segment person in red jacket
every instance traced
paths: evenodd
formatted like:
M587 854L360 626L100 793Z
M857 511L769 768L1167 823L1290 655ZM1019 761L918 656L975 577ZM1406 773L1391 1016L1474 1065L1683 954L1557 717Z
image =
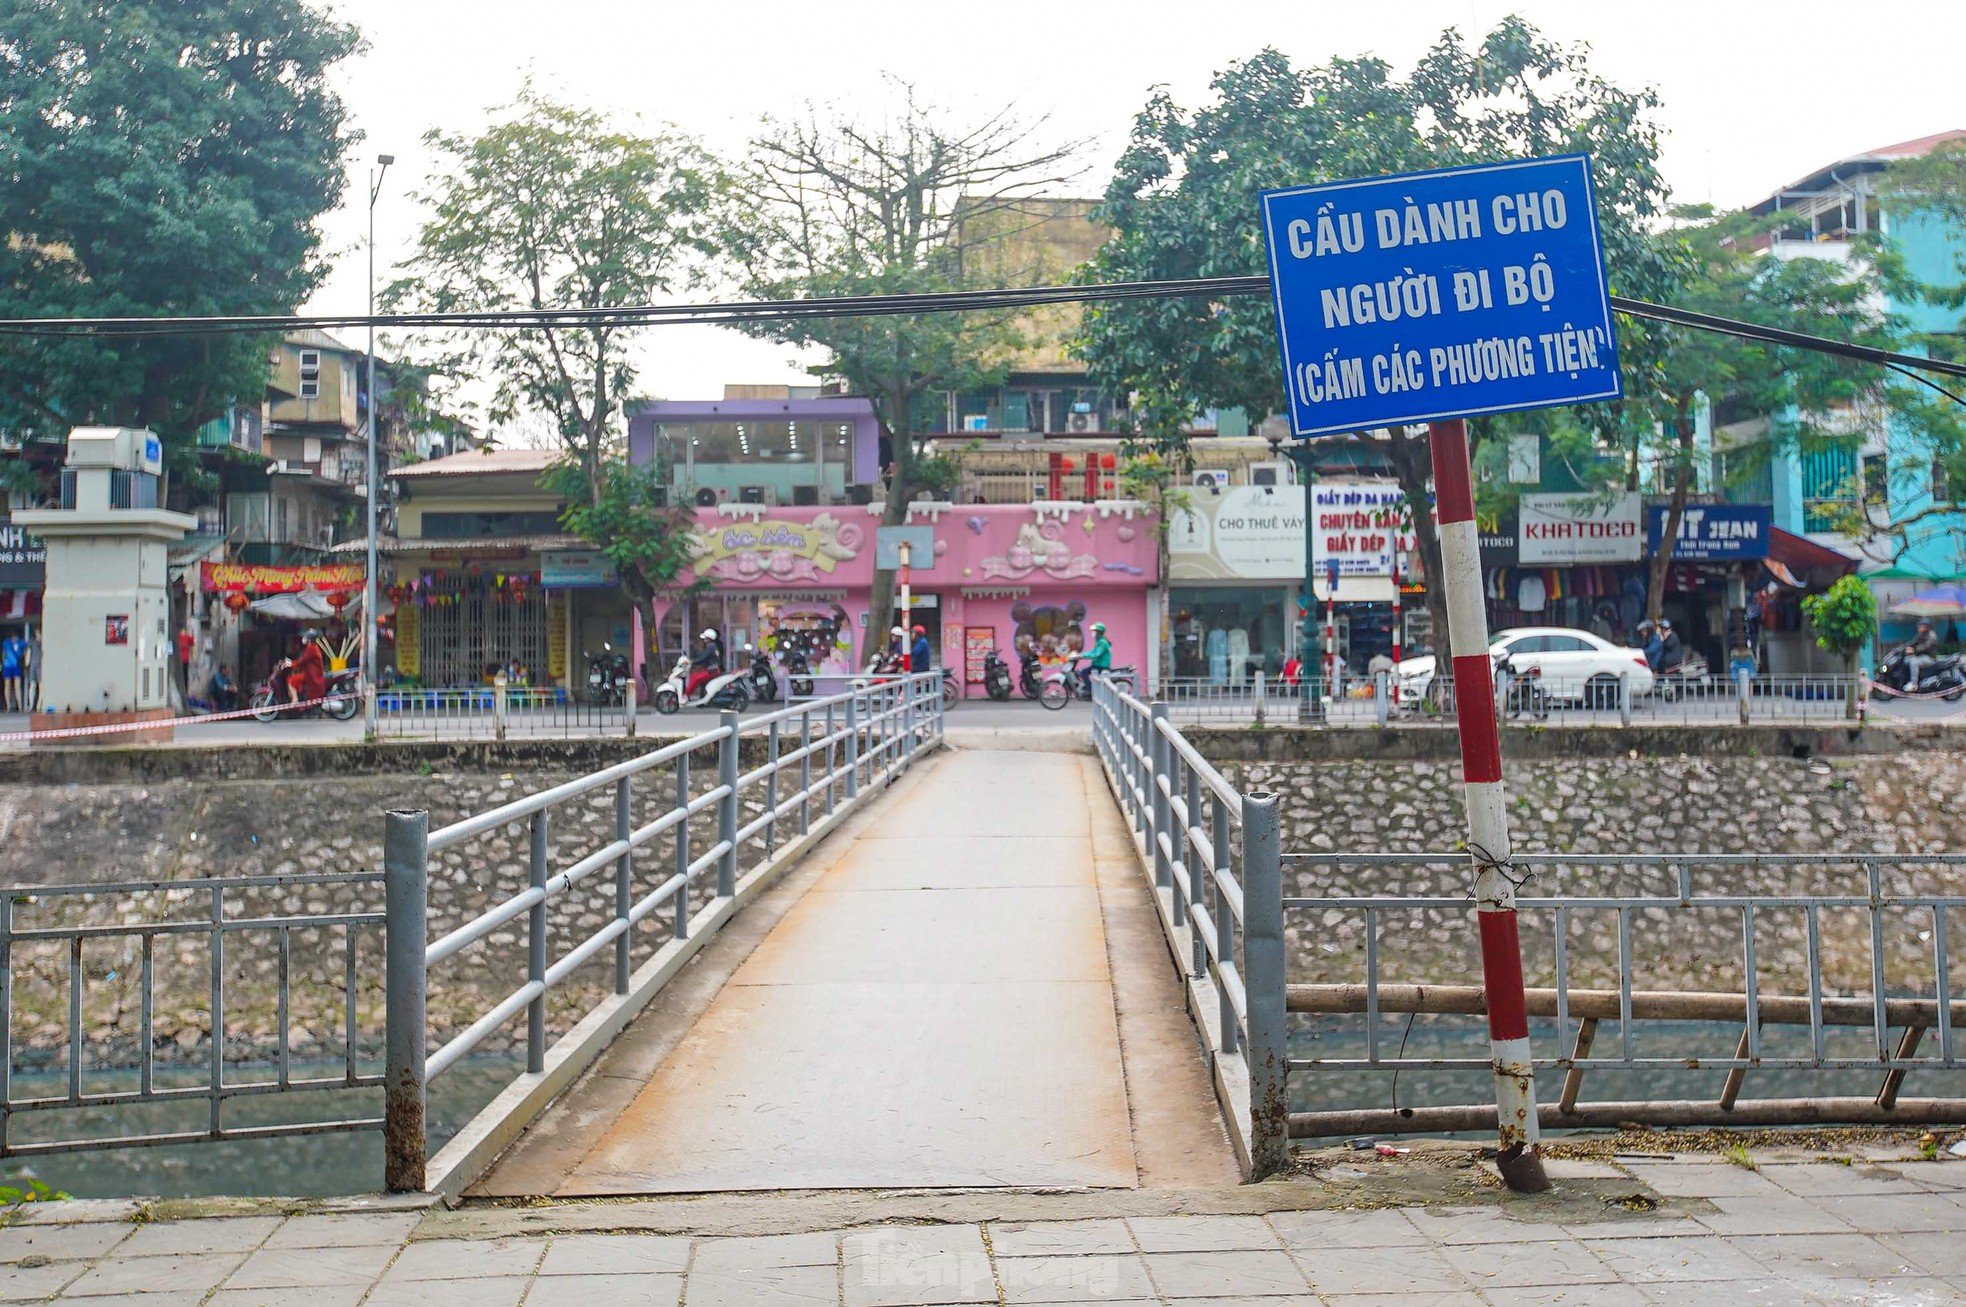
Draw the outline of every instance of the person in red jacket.
M303 636L300 650L295 657L287 682L291 703L320 699L325 694L325 660L318 641L313 635Z

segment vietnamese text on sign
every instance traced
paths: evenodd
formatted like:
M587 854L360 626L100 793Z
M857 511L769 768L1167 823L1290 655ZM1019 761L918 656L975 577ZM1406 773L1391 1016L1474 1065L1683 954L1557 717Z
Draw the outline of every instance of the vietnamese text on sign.
M1635 491L1618 493L1542 494L1522 495L1519 506L1518 557L1523 565L1543 565L1636 562L1641 554L1640 501Z
M1772 508L1768 505L1688 505L1684 508L1673 551L1674 558L1685 561L1751 560L1768 556L1772 530ZM1647 511L1647 546L1656 554L1663 538L1669 507L1661 505Z
M1262 205L1292 427L1301 436L1616 398L1621 392L1609 301L1604 278L1588 157L1566 156L1264 192Z

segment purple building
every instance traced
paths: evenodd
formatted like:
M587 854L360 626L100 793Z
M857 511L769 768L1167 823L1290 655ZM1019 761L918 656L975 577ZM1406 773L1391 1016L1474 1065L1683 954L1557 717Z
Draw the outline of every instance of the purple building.
M791 505L824 505L871 498L865 489L877 481L880 464L880 429L870 399L852 397L783 397L649 403L629 415L629 458L637 467L659 462L666 467L673 495L692 495L700 505L733 502Z

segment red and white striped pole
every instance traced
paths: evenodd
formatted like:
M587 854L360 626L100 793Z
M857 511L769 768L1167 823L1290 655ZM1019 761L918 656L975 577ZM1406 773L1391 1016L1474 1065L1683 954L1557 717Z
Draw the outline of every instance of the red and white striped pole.
M1397 708L1399 701L1399 665L1402 660L1402 647L1401 592L1402 570L1400 563L1400 554L1395 550L1393 557L1392 593L1391 660L1393 664L1393 671L1390 677L1390 703Z
M1478 543L1465 424L1457 419L1430 425L1444 591L1462 758L1469 847L1476 872L1475 896L1499 1120L1498 1170L1510 1188L1519 1192L1541 1192L1550 1186L1542 1165L1514 886L1508 874L1511 855L1487 624L1480 582Z

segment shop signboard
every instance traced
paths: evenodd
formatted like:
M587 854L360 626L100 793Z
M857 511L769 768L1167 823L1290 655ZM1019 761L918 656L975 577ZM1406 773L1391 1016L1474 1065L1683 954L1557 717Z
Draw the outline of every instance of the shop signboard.
M1526 566L1557 566L1635 562L1641 557L1640 497L1634 492L1551 494L1522 495L1519 505L1518 557Z
M613 587L618 584L618 573L606 555L598 551L546 551L541 554L540 584L549 589L589 589Z
M1381 481L1349 483L1319 482L1312 487L1313 535L1313 567L1316 572L1335 575L1389 577L1394 573L1397 556L1417 552L1417 542L1410 529L1408 505L1397 483Z
M1216 495L1198 491L1190 496L1187 508L1175 511L1169 528L1169 566L1172 579L1301 580L1304 573L1303 538L1304 489L1300 486L1238 486Z
M1713 504L1685 506L1673 550L1674 561L1701 562L1723 562L1762 559L1769 555L1772 527L1772 505ZM1648 551L1656 555L1663 537L1670 506L1660 505L1646 509L1646 539Z
M965 674L966 684L983 684L986 656L996 648L996 629L992 626L972 626L963 627Z
M1302 437L1618 398L1621 388L1589 158L1571 155L1319 184L1263 192L1261 204L1292 433Z
M25 590L41 589L45 586L46 548L43 539L12 523L9 514L0 513L0 589Z
M364 581L364 567L361 563L294 566L270 566L208 562L201 564L201 582L203 590L209 593L239 592L262 595L308 591L331 592L360 589Z

